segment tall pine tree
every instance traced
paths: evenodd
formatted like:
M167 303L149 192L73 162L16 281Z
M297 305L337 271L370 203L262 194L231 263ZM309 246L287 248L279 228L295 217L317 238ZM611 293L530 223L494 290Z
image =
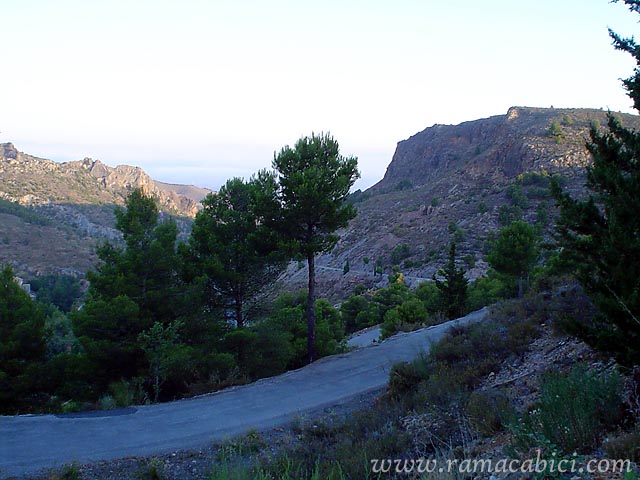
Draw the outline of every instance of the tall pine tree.
M440 308L444 315L449 319L453 319L461 317L464 313L466 305L468 280L465 277L465 272L463 268L456 265L456 243L451 242L449 249L448 261L444 268L440 269L438 273L442 280L434 277L434 282L440 293Z
M345 157L340 154L338 142L329 134L312 135L300 138L293 147L285 146L275 157L272 164L275 171L271 178L263 172L262 179L266 185L271 185L272 197L271 201L265 202L274 207L267 216L268 222L278 230L293 256L306 260L308 265L308 298L306 311L307 323L307 341L309 362L314 361L316 357L315 332L315 302L316 298L315 257L318 253L329 251L337 242L336 230L347 225L356 214L354 207L345 202L351 187L359 176L356 157Z
M202 202L203 208L196 216L189 241L189 247L187 251L187 261L192 263L196 275L201 275L205 277L208 305L221 308L226 312L233 312L237 327L243 328L247 314L247 308L266 284L273 281L280 271L283 263L276 251L276 243L270 231L258 221L256 210L260 195L258 189L262 186L255 178L246 183L238 177L227 181L216 194L209 194Z
M106 242L97 252L101 262L95 270L87 275L91 283L86 301L82 309L71 314L74 331L82 344L86 355L95 373L93 380L99 390L105 388L111 382L120 378L130 378L146 371L146 358L138 340L139 334L150 328L156 321L166 326L182 313L183 294L178 273L178 257L176 251L177 226L173 220L158 222L159 213L155 200L139 189L133 189L126 201L126 209L116 209L116 227L123 233L124 249Z
M588 199L573 199L555 183L551 188L561 212L557 229L564 256L574 264L578 278L603 316L593 324L581 325L579 333L597 347L615 353L619 360L628 364L638 364L640 360L640 134L638 130L624 127L615 115L608 113L608 129L601 131L592 126L591 141L587 146L594 159L587 169L587 187L592 191ZM636 109L640 111L640 46L631 38L624 38L609 30L615 48L631 54L637 63L634 74L622 82ZM640 13L640 0L623 0L632 12Z

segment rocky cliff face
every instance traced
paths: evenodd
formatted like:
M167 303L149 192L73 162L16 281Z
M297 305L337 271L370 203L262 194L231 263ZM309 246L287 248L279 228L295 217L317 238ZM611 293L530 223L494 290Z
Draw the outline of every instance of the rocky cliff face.
M520 107L511 107L506 114L455 125L434 125L398 143L396 151L383 179L371 191L378 192L395 187L399 182L408 181L414 187L431 183L453 173L464 171L464 176L469 180L490 179L496 182L505 182L524 172L545 170L551 173L563 171L567 168L584 166L590 157L584 147L590 126L594 124L606 125L606 112L592 109L551 109ZM637 124L637 118L630 115L620 115L625 123ZM552 133L554 122L558 128Z
M39 158L20 152L10 143L0 144L0 196L28 205L37 205L69 203L74 204L107 204L111 203L121 205L129 192L134 188L141 188L148 194L157 198L161 209L174 214L193 218L198 208L198 202L175 191L159 188L154 180L139 167L121 165L114 168L106 165L100 161L87 158L83 160L61 163Z
M29 210L0 203L0 263L11 263L17 271L28 276L53 271L84 273L95 264L95 243L105 240L118 241L119 233L114 227L113 207L123 205L126 197L133 188L140 188L157 199L161 210L176 217L182 234L186 234L190 227L190 220L200 207L199 200L210 190L193 187L157 183L140 168L123 165L114 168L92 159L60 163L19 152L11 143L0 144L0 200L16 202Z
M458 251L471 278L483 274L488 266L483 259L488 241L511 215L537 225L548 232L553 227L554 203L546 187L550 176L556 173L564 177L565 187L575 194L584 191L585 166L591 159L586 147L591 126L606 126L606 112L600 110L511 107L506 114L455 125L434 125L398 143L396 151L383 179L369 190L351 195L359 214L342 233L337 248L317 261L321 291L337 299L350 292L356 283L384 284L387 275L373 277L373 263L380 262L388 273L393 265L398 265L410 283L431 278L444 263L447 245L454 238L458 244ZM640 127L639 117L631 115L619 115L624 125ZM514 199L507 191L514 183L521 198ZM342 269L348 260L350 267L348 275L342 275ZM304 274L298 273L299 287L303 287Z

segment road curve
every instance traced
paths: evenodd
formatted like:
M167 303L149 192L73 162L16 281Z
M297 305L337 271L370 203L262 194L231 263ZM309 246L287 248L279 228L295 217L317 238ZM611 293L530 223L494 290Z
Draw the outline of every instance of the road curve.
M478 321L485 317L487 310L483 309L456 320L413 332L398 334L379 344L358 349L348 353L324 358L306 367L254 383L191 399L114 411L104 411L78 416L35 415L17 416L0 416L0 478L32 474L40 470L74 462L82 463L133 456L155 455L172 451L201 447L209 442L222 440L255 429L259 430L287 423L297 415L330 405L345 403L352 397L386 385L390 368L396 362L413 359L445 334L452 326Z

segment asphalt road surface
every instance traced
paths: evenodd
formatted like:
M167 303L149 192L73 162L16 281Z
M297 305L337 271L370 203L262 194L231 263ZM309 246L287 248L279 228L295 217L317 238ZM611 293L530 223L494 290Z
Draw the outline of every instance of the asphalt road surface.
M46 415L0 416L0 478L31 474L46 468L56 467L73 462L85 463L131 456L145 456L199 447L214 441L222 441L254 429L259 430L285 424L297 416L323 407L345 403L355 396L387 385L389 369L394 363L412 359L428 349L431 343L441 338L451 326L482 320L487 313L485 308L460 319L413 332L399 334L379 344L357 349L346 354L327 357L301 369L250 384L195 398L167 403L119 410L91 412L77 415Z

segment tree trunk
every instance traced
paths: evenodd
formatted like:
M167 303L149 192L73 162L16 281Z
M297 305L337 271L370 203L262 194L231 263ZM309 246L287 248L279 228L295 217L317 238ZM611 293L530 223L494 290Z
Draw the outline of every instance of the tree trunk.
M307 258L309 271L308 294L308 300L306 316L307 316L308 355L309 363L312 363L316 359L315 336L315 295L316 297L315 288L315 260L314 253L308 253Z
M518 279L518 298L522 298L523 294L523 278L521 274Z
M236 297L235 302L235 310L236 324L237 328L242 328L244 327L243 316L243 303L241 298L240 297Z
M154 374L155 372L154 379L154 403L158 403L160 388L159 368L156 366L154 369Z

